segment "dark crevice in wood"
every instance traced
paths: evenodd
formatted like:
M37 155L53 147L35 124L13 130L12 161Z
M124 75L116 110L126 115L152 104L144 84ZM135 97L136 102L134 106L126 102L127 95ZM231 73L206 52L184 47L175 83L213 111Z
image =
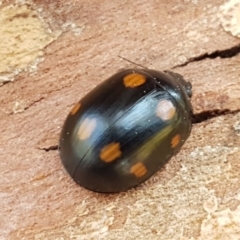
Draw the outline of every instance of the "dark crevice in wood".
M199 56L191 58L187 61L185 63L174 66L173 69L180 67L183 67L189 64L189 63L201 61L207 59L214 59L218 57L223 58L231 58L239 54L240 52L240 44L237 45L232 47L224 50L217 50L211 53L205 53Z
M211 110L205 111L195 114L194 114L191 116L192 124L197 124L208 120L214 118L221 116L228 115L233 115L239 113L240 113L240 109L235 110L223 109L224 110L214 109L216 110ZM54 146L45 147L41 147L37 149L42 150L46 151L46 152L59 150L59 146L57 145L52 145Z
M27 106L24 108L24 111L29 109L31 107L37 103L38 103L45 99L45 97L40 97L40 98L32 102Z
M26 106L18 112L12 111L7 114L7 116L9 116L15 114L20 114L24 112L33 106L37 103L39 103L43 100L45 100L46 96L42 97L40 97L40 98L32 102L27 106ZM72 85L66 85L61 88L57 89L56 89L45 93L49 95L50 94L54 92L57 92L63 89L63 88L71 86ZM72 104L68 104L67 106L64 107L68 107L67 108L72 106L75 103L70 103Z
M52 151L54 151L59 149L59 146L57 145L52 145L54 146L45 147L47 148L41 147L37 149L42 150L43 150L47 152Z
M16 111L12 111L7 114L7 116L11 116L11 115L24 113L24 112L37 103L41 102L44 98L45 97L40 97L40 98L32 102L27 106L25 106L25 107L21 109Z
M216 109L212 110L205 111L195 114L192 115L192 123L195 124L203 122L208 120L214 118L221 116L228 115L232 115L240 112L240 109L234 110L225 109L221 110Z

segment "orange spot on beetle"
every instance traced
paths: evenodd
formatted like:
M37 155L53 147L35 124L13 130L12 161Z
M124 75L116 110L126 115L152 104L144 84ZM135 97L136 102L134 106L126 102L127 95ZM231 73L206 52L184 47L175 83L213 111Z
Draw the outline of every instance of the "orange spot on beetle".
M147 171L147 169L143 163L139 162L137 163L131 167L130 172L136 176L137 177L141 177L145 175Z
M80 126L78 130L78 133L77 134L79 139L81 140L85 140L89 138L96 127L97 123L96 124L96 119L91 119L87 118L85 119L84 119Z
M180 143L181 138L179 134L177 135L176 135L172 138L171 143L171 147L174 148Z
M111 143L103 147L100 152L100 159L105 162L108 163L113 161L120 157L122 154L121 150L120 149L120 144L118 143L112 142L114 143Z
M81 107L81 103L77 102L79 103L75 104L70 113L71 115L75 115L80 108Z
M133 74L130 74L124 77L123 82L126 88L127 87L134 88L139 86L145 83L146 81L146 77L144 75L136 73L131 73Z
M156 111L156 115L160 118L165 121L169 120L173 118L176 112L176 109L173 104L170 100L165 100L167 99L163 100L162 100L158 103Z

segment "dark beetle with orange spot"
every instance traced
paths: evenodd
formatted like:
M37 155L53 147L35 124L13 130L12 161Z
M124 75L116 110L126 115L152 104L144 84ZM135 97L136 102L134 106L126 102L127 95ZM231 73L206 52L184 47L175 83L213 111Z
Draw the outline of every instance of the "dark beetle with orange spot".
M88 189L98 192L113 193L125 191L142 183L151 177L155 173L178 152L190 134L192 126L191 120L192 110L190 101L191 95L191 84L185 81L181 75L167 71L161 72L148 69L128 69L117 73L99 85L78 102L70 112L64 124L60 138L60 156L67 171L78 184Z

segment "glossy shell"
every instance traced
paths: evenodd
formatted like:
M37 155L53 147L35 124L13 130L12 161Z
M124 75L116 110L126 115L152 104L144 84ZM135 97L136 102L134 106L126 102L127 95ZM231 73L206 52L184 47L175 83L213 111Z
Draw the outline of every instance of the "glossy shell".
M76 182L82 186L88 189L99 192L116 192L125 191L132 187L136 186L145 181L155 173L178 152L190 134L191 128L191 114L192 110L190 101L191 93L191 84L185 81L180 74L169 72L162 72L151 70L128 69L117 73L99 85L78 102L73 108L69 114L65 122L61 133L59 146L61 159L63 164L67 171Z

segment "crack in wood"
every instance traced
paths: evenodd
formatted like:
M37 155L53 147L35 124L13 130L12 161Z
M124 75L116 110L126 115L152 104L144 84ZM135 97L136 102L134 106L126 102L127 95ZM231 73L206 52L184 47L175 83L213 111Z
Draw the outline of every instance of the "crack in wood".
M32 102L27 106L24 108L24 111L28 110L29 108L35 105L35 104L40 102L46 98L44 97L40 97L40 98Z
M222 110L216 109L212 110L210 110L201 112L196 114L192 114L191 118L192 122L192 124L197 124L208 120L214 118L221 116L237 114L238 113L240 113L240 109L235 110L225 109ZM51 145L53 146L45 147L38 147L39 150L42 150L46 152L59 150L59 145Z
M16 114L19 114L24 112L37 103L41 102L44 98L45 100L45 97L40 97L40 98L32 102L27 106L23 107L19 112L13 111L10 112L6 115L9 116Z
M192 120L192 124L195 124L203 122L213 118L220 117L218 116L232 115L236 114L240 112L240 109L235 110L225 109L219 110L221 109L215 109L211 110L205 111L195 114L192 114L191 119Z
M177 65L172 68L173 69L180 67L183 67L189 64L189 63L201 61L207 59L214 59L218 57L223 58L231 58L239 54L240 52L240 44L237 45L227 49L221 50L217 50L211 53L205 53L199 56L194 57L189 59L189 60L182 64Z
M52 145L54 146L44 147L38 147L39 150L43 150L47 152L52 151L58 150L59 149L59 145Z
M54 92L57 92L67 87L71 86L70 84L68 85L66 85L58 89L55 89L45 93L45 96L43 96L37 99L30 103L28 103L30 104L26 106L19 112L12 111L7 114L7 116L10 116L16 114L22 113L24 112L33 106L35 106L36 103L40 103L41 101L46 99L47 95L48 95ZM69 104L65 107L69 107L73 105L74 103L70 104Z

